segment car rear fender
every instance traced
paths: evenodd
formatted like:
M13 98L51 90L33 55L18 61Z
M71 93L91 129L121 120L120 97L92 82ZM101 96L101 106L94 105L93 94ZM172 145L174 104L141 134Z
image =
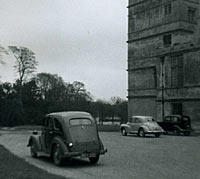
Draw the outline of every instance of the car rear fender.
M99 137L100 149L100 150L104 150L104 146L100 138Z
M149 128L147 126L143 125L141 127L140 125L139 131L141 128L145 131L143 132L148 132L149 130Z
M125 128L126 132L130 132L130 128L131 129L129 125L127 124L123 124L120 126L120 130L123 128Z
M35 146L35 147L37 151L41 151L42 149L40 138L40 137L41 136L37 135L32 136L34 135L30 136L27 147L30 147L32 143L33 144L34 142Z
M69 152L67 145L67 144L64 143L66 142L62 141L64 140L59 137L55 137L52 142L51 147L51 155L52 155L54 147L57 145L59 145L61 151L61 155L65 156L63 155L67 152Z

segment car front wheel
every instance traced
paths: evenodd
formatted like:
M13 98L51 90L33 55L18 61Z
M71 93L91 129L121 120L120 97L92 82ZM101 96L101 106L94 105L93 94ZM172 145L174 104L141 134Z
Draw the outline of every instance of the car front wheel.
M95 156L97 157L90 157L89 159L90 163L95 164L97 163L99 159L99 155Z
M186 136L190 136L190 132L184 132L185 137Z
M175 136L176 135L180 135L180 131L179 130L175 128L174 131Z
M145 133L143 128L140 128L138 133L140 137L145 137Z
M54 165L61 166L63 161L63 160L61 156L61 150L59 145L55 145L57 146L54 146L53 150L53 154L52 158L53 156L53 162L56 164Z
M127 133L124 127L123 129L122 127L121 132L122 136L127 136Z
M160 137L160 133L156 133L155 136L156 137Z

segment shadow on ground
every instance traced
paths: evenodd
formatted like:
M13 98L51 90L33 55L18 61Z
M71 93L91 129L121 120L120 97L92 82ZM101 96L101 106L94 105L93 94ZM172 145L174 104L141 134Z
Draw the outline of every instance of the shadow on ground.
M144 138L157 138L157 139L161 138L165 136L170 136L185 137L199 137L200 136L200 132L194 132L189 135L191 136L186 136L183 134L176 134L172 133L164 134L159 137L155 137L154 135L145 135L145 137L141 137L137 135L133 134L129 134L126 136L123 137L128 137L141 138L141 139Z
M90 168L93 167L99 166L103 165L99 163L95 164L91 164L88 159L83 159L75 158L71 158L73 159L68 159L64 160L62 165L61 167L73 168L77 168L90 167ZM51 158L44 156L40 156L35 159L40 160L47 163L54 165L54 164Z

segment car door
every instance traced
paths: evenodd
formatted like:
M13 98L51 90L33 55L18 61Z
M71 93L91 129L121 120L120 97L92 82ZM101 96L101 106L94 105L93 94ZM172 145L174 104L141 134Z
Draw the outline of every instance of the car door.
M171 131L172 129L171 117L169 116L167 116L164 118L163 125L164 130Z
M131 133L137 133L139 124L139 119L136 117L134 117L130 119L129 125L131 129Z
M133 133L134 132L134 128L135 118L133 116L131 119L130 117L128 124L130 128L130 132Z
M58 136L63 139L64 139L64 134L63 130L62 125L58 119L54 118L53 119L54 126L53 127L54 131L53 129L54 134L54 138L56 136Z
M138 118L136 118L134 119L135 123L134 121L134 125L133 129L135 133L137 133L141 125L141 120Z
M53 131L53 119L51 117L47 117L44 128L44 141L46 152L49 153L50 151L51 143L54 136Z

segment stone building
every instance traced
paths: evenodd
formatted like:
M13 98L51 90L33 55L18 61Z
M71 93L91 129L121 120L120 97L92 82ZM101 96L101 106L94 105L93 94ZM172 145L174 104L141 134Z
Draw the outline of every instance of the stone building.
M128 11L128 85L129 116L134 115L147 115L154 116L158 120L162 120L163 115L174 114L190 115L192 119L194 121L200 120L200 40L199 36L200 31L199 0L129 0Z

